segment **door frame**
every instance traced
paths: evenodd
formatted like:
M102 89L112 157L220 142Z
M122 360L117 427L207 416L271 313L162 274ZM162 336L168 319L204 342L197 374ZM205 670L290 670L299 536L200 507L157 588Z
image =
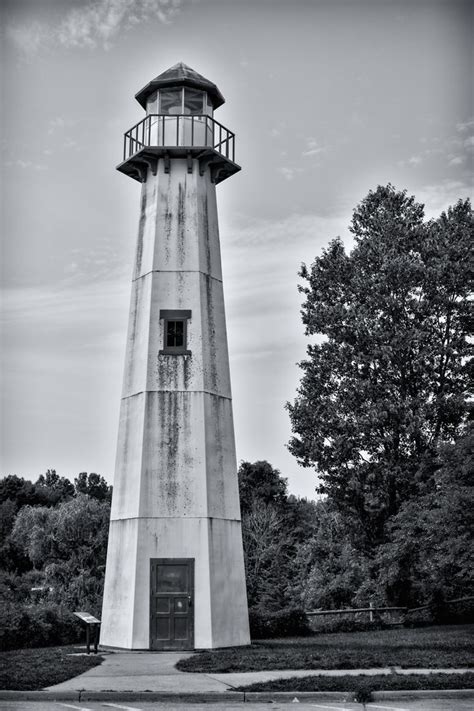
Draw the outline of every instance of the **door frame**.
M195 558L150 558L149 598L150 602L149 621L149 649L152 651L169 651L194 650L194 627L195 617L194 613L195 603ZM158 566L156 565L171 564L175 565L184 564L188 566L190 581L189 579L190 587L189 594L191 598L190 604L188 609L189 631L189 646L175 647L165 645L160 650L152 649L153 628L152 623L153 615L152 610L156 592L154 593L152 587L153 565Z

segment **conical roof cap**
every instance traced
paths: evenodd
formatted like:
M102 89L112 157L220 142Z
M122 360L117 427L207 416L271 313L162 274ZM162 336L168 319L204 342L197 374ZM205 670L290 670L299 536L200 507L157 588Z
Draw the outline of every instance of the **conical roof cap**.
M149 95L157 89L172 86L187 86L201 89L207 92L212 101L214 109L223 104L225 100L217 86L183 62L179 62L159 75L138 92L135 97L142 107L146 109L146 100Z

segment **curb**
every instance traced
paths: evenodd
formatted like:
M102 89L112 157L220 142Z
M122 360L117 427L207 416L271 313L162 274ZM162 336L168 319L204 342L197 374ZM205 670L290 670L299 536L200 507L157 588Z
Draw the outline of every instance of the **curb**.
M354 700L354 692L220 692L182 692L132 691L65 691L61 692L47 691L26 691L0 690L0 700L21 701L74 701L78 702L93 701L136 701L198 703L219 703L226 701L240 703L253 702L292 701L295 697L302 701L317 701L350 702ZM436 698L451 699L474 698L474 689L454 689L450 690L420 690L380 691L371 692L373 700L423 700Z

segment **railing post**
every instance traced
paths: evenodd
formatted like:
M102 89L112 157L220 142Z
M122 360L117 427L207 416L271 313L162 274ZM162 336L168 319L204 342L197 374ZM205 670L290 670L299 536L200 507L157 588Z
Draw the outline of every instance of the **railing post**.
M192 123L191 126L191 146L194 146L194 115L192 115L191 118Z

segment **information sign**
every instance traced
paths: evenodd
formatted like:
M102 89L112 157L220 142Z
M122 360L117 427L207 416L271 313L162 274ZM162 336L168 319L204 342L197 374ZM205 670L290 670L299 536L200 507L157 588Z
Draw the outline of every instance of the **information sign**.
M87 653L90 654L90 629L92 628L94 632L94 653L97 653L98 643L98 633L100 624L100 620L96 618L89 613L85 612L74 612L73 614L77 617L82 621L86 623L86 637Z
M90 613L84 612L74 612L73 614L83 621L88 624L100 624L100 620L96 618L92 615Z

